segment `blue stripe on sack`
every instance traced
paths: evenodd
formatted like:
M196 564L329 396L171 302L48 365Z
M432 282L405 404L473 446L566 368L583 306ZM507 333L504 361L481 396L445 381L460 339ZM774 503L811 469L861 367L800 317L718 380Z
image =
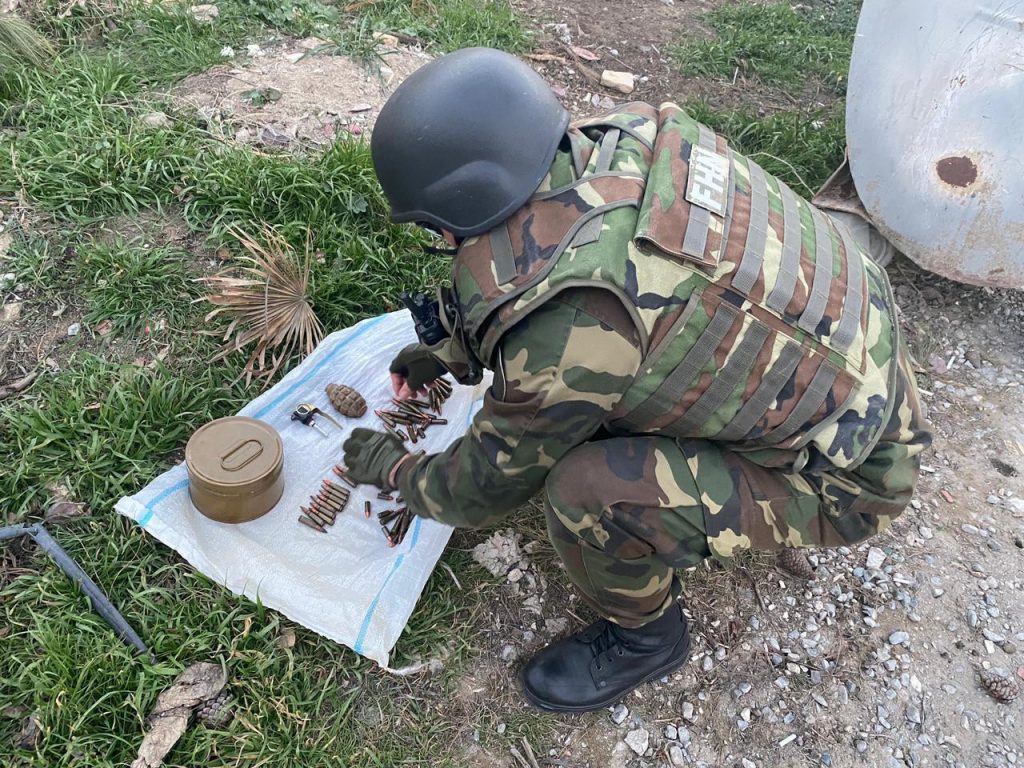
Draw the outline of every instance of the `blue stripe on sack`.
M155 514L155 507L167 497L175 493L188 487L188 479L186 478L169 487L155 497L145 505L146 512L136 521L141 527L145 527Z
M391 569L380 588L368 607L366 612L353 648L356 653L362 654L364 641L381 596L390 581L402 564L406 555L413 550L418 540L422 518L416 516L413 526L413 534L407 552L400 555L393 564ZM474 406L483 401L482 396L471 404L467 418L466 426L469 427L478 409Z
M348 336L337 343L307 374L290 386L267 405L254 414L255 419L264 416L274 408L317 373L325 365L336 356L339 351L368 331L371 328L384 319L388 315L381 315L357 325ZM155 514L157 505L172 494L188 487L188 480L184 479L164 490L145 505L146 512L136 521L141 527L145 527Z
M398 556L393 564L391 569L377 593L371 602L366 612L353 648L356 653L362 654L364 641L380 599L389 582L401 567L407 554L416 546L420 533L422 518L416 516L413 525L413 534L406 552Z

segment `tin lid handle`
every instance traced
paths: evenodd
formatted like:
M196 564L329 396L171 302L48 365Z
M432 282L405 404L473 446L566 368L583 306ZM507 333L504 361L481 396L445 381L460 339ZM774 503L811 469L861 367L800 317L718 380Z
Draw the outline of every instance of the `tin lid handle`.
M229 472L238 471L257 458L263 453L263 445L258 439L247 438L230 447L220 458L221 468Z

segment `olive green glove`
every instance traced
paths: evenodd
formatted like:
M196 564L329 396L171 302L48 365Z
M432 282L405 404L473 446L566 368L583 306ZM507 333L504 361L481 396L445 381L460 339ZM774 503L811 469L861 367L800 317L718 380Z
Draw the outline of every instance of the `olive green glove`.
M419 390L444 375L448 371L443 364L421 344L413 344L406 347L399 352L391 363L390 372L404 377L409 387L413 390Z
M408 453L400 440L389 434L363 428L356 428L343 445L345 464L347 468L347 476L355 482L361 484L371 484L381 488L391 487L388 481L391 471Z

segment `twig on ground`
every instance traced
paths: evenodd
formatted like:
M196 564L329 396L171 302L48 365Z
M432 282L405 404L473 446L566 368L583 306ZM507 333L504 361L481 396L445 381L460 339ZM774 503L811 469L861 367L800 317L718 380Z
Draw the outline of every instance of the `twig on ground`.
M12 396L21 392L27 388L39 377L39 371L34 371L11 384L4 387L0 387L0 401L4 400Z

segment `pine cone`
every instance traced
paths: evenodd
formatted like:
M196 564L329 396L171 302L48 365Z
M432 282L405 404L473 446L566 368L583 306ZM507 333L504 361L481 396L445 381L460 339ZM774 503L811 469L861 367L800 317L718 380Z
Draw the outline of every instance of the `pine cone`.
M360 393L348 385L330 384L324 390L334 407L344 416L354 418L361 418L367 411L367 403Z
M806 580L811 580L815 578L815 570L803 552L798 549L792 548L786 548L779 551L777 557L777 567L799 578Z
M981 671L981 681L983 686L992 697L998 701L1004 703L1009 703L1015 700L1020 694L1020 690L1018 686L1011 678L1005 677L991 670Z
M230 705L234 699L226 689L215 697L204 702L196 712L196 717L206 725L215 728L222 728L229 724L233 718L233 712Z

